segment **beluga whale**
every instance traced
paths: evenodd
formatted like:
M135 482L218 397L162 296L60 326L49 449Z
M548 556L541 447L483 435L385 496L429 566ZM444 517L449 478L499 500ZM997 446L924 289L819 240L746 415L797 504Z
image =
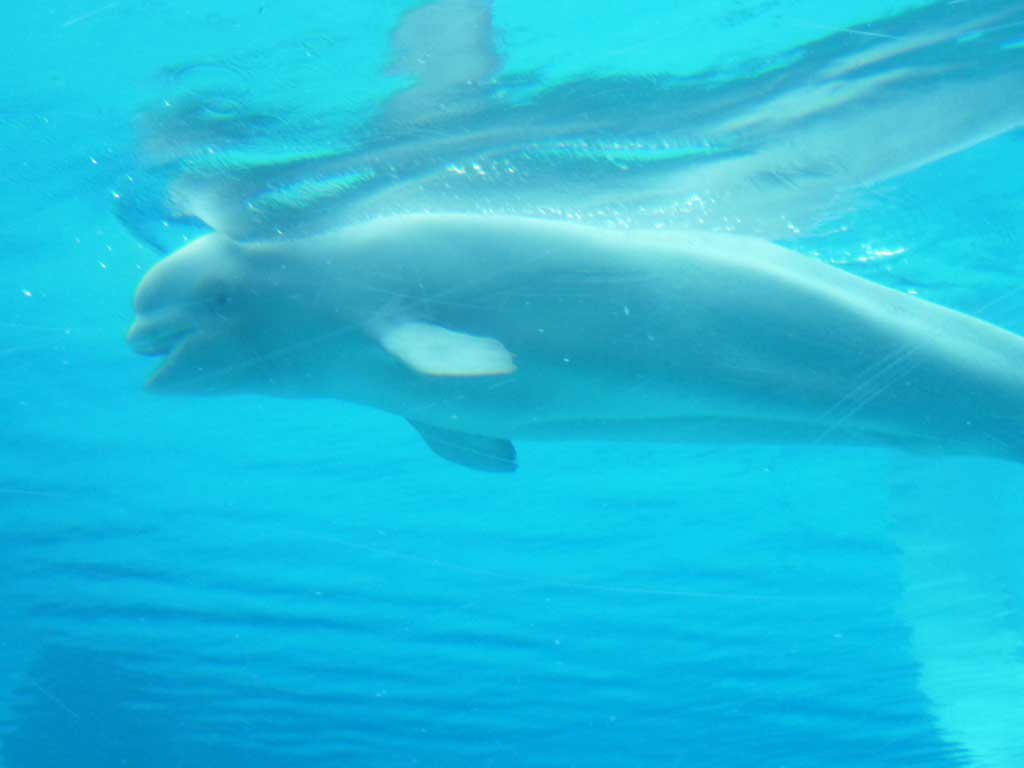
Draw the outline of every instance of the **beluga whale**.
M156 393L206 395L245 393L355 401L408 420L436 455L474 469L508 473L517 467L516 442L533 440L641 440L719 443L880 444L927 454L971 454L1024 461L1024 340L990 324L869 282L775 244L846 229L866 190L1024 127L1021 2L933 4L808 40L777 59L752 61L741 78L713 68L665 75L614 73L546 78L505 71L489 0L413 2L394 27L390 73L404 79L375 109L352 111L345 92L337 126L318 113L305 131L285 104L286 120L232 91L166 93L139 118L141 168L114 195L117 215L132 234L164 255L139 286L129 341L139 353L164 357L148 385ZM895 513L905 581L903 615L935 727L971 768L1018 767L1024 692L1020 631L1004 607L1016 597L966 531L1005 538L1006 529L969 513L947 531L935 502L946 504L946 484L909 483L900 471L886 514Z
M358 403L406 418L436 455L473 469L508 473L518 466L514 440L639 440L726 443L884 444L911 450L1024 460L1024 338L973 317L879 285L759 238L712 232L612 229L528 217L467 214L417 214L384 217L306 238L240 242L218 233L204 235L156 264L139 284L128 342L140 354L165 357L147 384L153 392L204 395L252 393L291 398L330 398Z

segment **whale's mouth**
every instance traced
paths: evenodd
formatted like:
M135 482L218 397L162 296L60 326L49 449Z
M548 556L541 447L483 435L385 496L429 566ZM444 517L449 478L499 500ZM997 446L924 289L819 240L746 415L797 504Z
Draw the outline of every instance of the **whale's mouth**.
M154 389L159 387L164 381L171 370L177 368L181 361L183 351L189 339L194 336L196 329L190 326L171 324L157 324L136 319L127 335L127 342L136 353L146 356L164 358L153 372L147 382L147 388Z
M182 362L185 358L187 342L191 334L182 334L168 350L160 363L150 375L146 383L146 389L153 391L175 391L180 385Z
M161 356L171 354L193 331L189 329L169 329L154 331L140 327L138 322L131 327L128 336L128 343L137 354L148 356Z

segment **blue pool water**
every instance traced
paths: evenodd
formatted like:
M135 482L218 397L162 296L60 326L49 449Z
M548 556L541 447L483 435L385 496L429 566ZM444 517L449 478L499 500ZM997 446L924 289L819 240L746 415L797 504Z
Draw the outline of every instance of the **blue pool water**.
M256 213L222 225L269 237L412 210L518 213L619 228L703 228L769 239L867 278L1024 334L1024 108L1016 105L1024 75L1024 7L1015 2L705 2L613 8L575 1L438 0L452 25L483 8L494 17L466 34L490 60L486 87L465 92L435 121L430 98L392 118L420 80L388 72L404 21L421 3L56 1L6 8L0 104L2 285L0 311L0 767L563 766L1014 768L1024 764L1024 468L1002 460L901 452L882 446L522 442L516 475L477 474L433 456L402 419L339 401L259 398L158 398L142 388L155 363L125 345L136 284L161 256L220 223L208 208L173 209L179 179L213 180L220 204Z

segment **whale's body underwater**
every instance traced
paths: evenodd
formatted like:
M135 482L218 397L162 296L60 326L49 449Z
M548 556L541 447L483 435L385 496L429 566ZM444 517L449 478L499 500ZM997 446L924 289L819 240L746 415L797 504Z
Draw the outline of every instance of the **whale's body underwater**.
M240 392L347 400L405 416L438 455L476 469L510 471L517 465L512 439L557 439L881 443L932 452L966 453L1024 460L1024 339L977 319L874 284L762 240L723 234L609 230L524 218L460 215L418 215L386 218L304 240L243 244L218 234L206 235L155 265L138 289L130 343L142 354L169 355L149 383L154 391L205 394Z

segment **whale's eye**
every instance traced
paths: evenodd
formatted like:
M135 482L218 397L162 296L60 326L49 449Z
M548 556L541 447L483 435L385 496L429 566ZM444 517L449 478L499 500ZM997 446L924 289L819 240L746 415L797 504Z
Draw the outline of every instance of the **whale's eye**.
M202 286L201 293L207 305L212 309L219 312L223 311L231 305L233 297L230 287L225 281L217 279L218 280L211 280Z

